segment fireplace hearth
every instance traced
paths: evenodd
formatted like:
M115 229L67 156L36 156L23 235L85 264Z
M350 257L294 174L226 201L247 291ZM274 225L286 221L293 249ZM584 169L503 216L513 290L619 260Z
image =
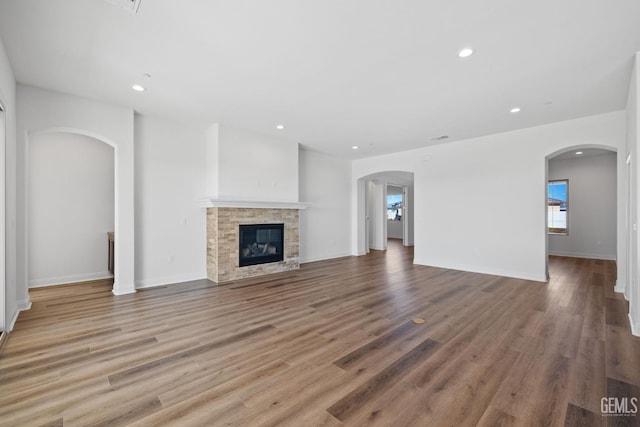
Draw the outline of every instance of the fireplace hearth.
M283 243L284 241L284 223L278 224L261 224L239 225L239 267L277 262L283 261L284 257Z

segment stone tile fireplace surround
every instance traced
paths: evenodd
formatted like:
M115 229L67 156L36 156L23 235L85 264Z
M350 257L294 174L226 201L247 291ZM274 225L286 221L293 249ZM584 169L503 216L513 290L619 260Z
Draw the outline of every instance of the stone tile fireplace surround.
M306 208L307 204L295 203L216 202L206 203L207 211L207 278L217 283L222 283L239 279L299 269L299 210ZM239 267L239 226L251 224L273 224L284 223L284 261Z

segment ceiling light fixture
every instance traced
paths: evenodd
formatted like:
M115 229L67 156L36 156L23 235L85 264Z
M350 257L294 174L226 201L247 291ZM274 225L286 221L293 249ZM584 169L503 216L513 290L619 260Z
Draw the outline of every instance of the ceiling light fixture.
M356 146L352 146L353 151L354 150L356 150L360 147Z
M521 108L517 107L515 107L511 109L510 112L513 113L517 113L521 111Z
M467 47L462 49L458 52L458 56L461 58L466 58L472 55L474 52L472 48Z
M578 151L574 153L577 155L581 155L584 153L582 151Z
M284 125L278 125L275 127L279 130L283 130L285 128Z
M143 86L136 84L135 83L132 87L132 89L136 91L141 92L145 91L145 88Z

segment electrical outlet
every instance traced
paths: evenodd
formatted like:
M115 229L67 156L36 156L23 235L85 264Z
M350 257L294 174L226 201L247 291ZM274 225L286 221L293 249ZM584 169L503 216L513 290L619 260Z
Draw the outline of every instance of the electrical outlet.
M171 262L174 262L175 260L175 256L173 255L169 255L168 259L170 263Z

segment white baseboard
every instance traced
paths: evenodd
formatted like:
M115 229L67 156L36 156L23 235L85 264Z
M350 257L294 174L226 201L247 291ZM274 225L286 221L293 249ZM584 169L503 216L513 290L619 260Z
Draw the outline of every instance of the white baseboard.
M625 284L620 281L621 280L616 280L616 283L614 288L614 292L619 293L623 293L624 295L625 288Z
M8 325L7 326L8 328L6 329L10 332L12 331L18 318L20 311L21 310L16 310L16 311L10 320Z
M14 327L20 313L20 312L25 311L31 309L31 300L27 299L25 300L18 301L17 308L16 312L13 315L9 323L7 330L10 332L12 331Z
M126 290L122 290L125 288L121 287L117 287L119 288L114 287L112 290L112 293L117 296L124 295L132 294L137 292L134 286L131 287L127 287Z
M35 288L47 286L58 285L104 279L109 279L113 277L110 272L106 271L101 272L91 273L56 277L31 280L29 280L29 288Z
M461 271L483 274L493 275L539 282L547 282L546 275L542 274L539 275L535 274L515 271L498 269L490 269L479 266L460 264L445 264L441 265L431 262L426 262L414 258L414 264Z
M136 289L142 289L173 284L197 280L207 279L206 274L204 276L200 274L192 274L190 275L184 275L165 277L161 278L147 279L136 280Z
M635 336L639 336L640 338L640 320L639 322L635 322L630 312L628 315L630 323L631 331L631 333Z
M550 251L548 255L557 256L577 258L591 259L606 260L616 261L616 255L589 254L585 253L567 252Z
M335 254L329 255L312 257L308 257L300 258L300 264L320 261L332 259L352 256L351 252L346 252L344 253Z

